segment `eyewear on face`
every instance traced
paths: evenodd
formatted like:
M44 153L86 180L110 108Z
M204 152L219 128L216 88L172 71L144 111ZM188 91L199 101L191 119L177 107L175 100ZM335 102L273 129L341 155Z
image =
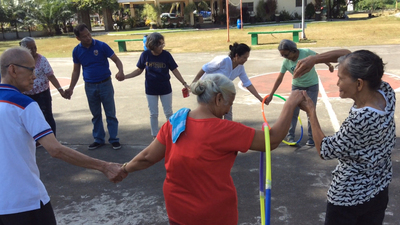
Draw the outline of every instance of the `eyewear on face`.
M13 64L15 63L11 64L10 64L5 67L9 67L10 65L14 65L19 67L24 68L31 71L32 72L34 72L35 68L33 67L28 67L17 64Z
M286 54L281 54L282 57L287 58L289 57L290 53L290 52Z

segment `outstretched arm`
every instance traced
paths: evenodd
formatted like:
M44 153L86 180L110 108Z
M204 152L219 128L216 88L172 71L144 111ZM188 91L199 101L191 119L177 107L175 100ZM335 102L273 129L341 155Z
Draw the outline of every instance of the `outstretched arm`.
M137 155L129 162L124 164L122 168L125 172L129 173L145 169L153 165L161 160L165 157L165 153L166 147L162 144L157 139L154 139L152 143Z
M205 72L205 71L201 69L197 74L193 81L191 82L193 83L199 80Z
M123 64L122 63L118 56L115 55L117 54L115 54L110 57L110 58L115 64L118 69L118 73L115 76L116 79L120 81L122 81L124 78Z
M183 78L178 69L174 69L173 71L172 69L172 72L177 79L181 82L184 87L189 89L189 87Z
M137 68L137 69L128 74L123 77L125 78L121 80L132 78L135 77L139 75L143 72L144 69Z
M268 104L272 101L273 97L274 94L282 82L283 78L285 74L286 73L279 73L279 75L275 82L275 83L273 87L273 88L269 94L269 97L266 99L265 104L270 105Z
M294 71L293 77L294 79L300 77L311 70L314 66L315 64L324 63L337 62L337 59L341 56L351 53L352 52L346 49L340 49L338 50L334 50L319 54L313 56L309 56L303 59L299 60Z
M310 122L311 127L313 134L313 138L315 142L315 146L317 150L319 155L320 155L321 146L322 140L325 136L325 135L322 130L317 117L316 109L314 103L311 99L307 94L306 91L303 91L303 95L305 96L305 101L302 102L299 107L304 111L306 112Z
M261 102L263 101L263 97L261 97L253 85L249 85L251 86L246 87L249 91L251 93Z
M271 150L277 148L281 142L286 136L291 124L291 119L293 116L294 109L305 99L301 91L295 89L291 94L285 103L277 121L270 130L270 138ZM255 136L252 143L250 149L260 151L265 151L265 143L264 132L260 130L256 130Z
M65 90L65 96L63 96L64 98L69 99L70 99L73 93L73 90L79 78L81 65L82 64L74 63L72 75L71 77L71 81L68 89Z
M121 164L106 162L105 161L93 158L60 144L52 133L39 139L38 142L49 152L52 157L58 158L70 164L85 168L97 170L101 172L111 181L115 183L122 181L127 175L121 168Z

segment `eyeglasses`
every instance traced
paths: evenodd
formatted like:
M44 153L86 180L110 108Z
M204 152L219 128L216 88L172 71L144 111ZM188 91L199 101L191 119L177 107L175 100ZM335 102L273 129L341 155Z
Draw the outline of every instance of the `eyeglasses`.
M290 52L286 54L281 54L282 57L287 58L289 57L290 53Z
M7 67L11 66L9 65L14 65L19 67L24 68L31 71L32 72L34 72L35 68L36 67L28 67L13 63L6 66Z

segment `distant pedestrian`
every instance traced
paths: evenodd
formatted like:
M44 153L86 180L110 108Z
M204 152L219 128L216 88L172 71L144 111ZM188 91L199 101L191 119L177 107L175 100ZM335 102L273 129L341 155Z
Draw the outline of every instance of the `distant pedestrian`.
M94 141L88 148L92 150L105 145L105 134L102 117L102 105L105 112L109 137L108 141L115 150L120 149L121 145L117 136L118 132L118 121L116 115L116 111L114 97L114 90L111 79L111 73L109 66L108 57L112 60L119 70L115 77L118 79L124 76L123 67L122 63L111 48L106 43L93 39L90 32L85 24L80 24L75 27L74 32L77 38L81 43L75 47L72 54L74 63L70 86L65 90L66 94L66 98L70 99L73 93L75 86L79 79L81 65L83 69L83 78L85 82L85 90L89 106L92 116L93 129L92 133Z
M138 76L145 70L145 89L150 115L151 134L154 139L157 135L159 130L158 123L158 99L160 99L163 107L163 110L167 120L173 114L172 103L172 90L169 71L171 71L174 75L185 88L189 88L189 87L178 70L178 66L170 53L164 49L165 43L164 37L159 33L155 32L147 36L146 46L148 50L145 50L141 55L137 63L137 69L123 77L120 81Z
M232 81L238 77L239 77L242 82L242 85L248 89L250 93L251 93L261 102L263 101L263 97L261 97L255 88L252 84L246 73L245 69L243 65L248 59L250 55L250 47L243 43L235 43L229 46L230 52L228 56L217 56L211 61L203 65L201 70L197 74L193 81L194 82L198 81L201 78L211 73L215 74L217 73L222 74L229 78ZM233 120L232 106L228 113L224 115L224 119Z

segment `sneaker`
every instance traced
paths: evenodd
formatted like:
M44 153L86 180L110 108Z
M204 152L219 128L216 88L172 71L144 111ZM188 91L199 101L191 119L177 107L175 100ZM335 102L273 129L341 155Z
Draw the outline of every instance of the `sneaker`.
M119 149L122 147L119 142L115 142L111 143L111 144L114 150L118 150Z
M104 143L93 142L91 145L89 145L88 149L91 150L97 149L98 148L104 145Z
M315 144L313 140L314 139L308 139L308 141L306 143L307 146L315 146Z
M287 136L287 142L292 143L296 142L295 141L293 137L289 136Z

